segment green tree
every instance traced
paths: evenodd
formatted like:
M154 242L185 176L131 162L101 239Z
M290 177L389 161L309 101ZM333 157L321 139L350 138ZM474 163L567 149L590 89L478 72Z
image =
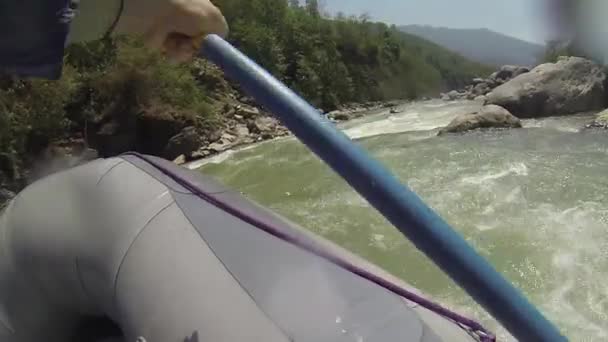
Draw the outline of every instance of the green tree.
M306 3L306 9L310 15L316 18L320 17L320 13L318 0L306 0L305 5Z

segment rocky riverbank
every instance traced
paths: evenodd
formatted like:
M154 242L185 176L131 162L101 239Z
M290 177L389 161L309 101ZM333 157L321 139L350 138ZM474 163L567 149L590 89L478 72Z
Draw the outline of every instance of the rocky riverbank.
M470 85L463 89L442 94L443 100L473 99L482 101L485 106L479 113L466 113L456 119L440 133L459 132L481 128L499 128L522 127L514 119L534 118L575 114L585 112L597 112L608 107L608 79L605 68L588 59L577 57L559 57L556 63L544 63L532 69L515 66L504 66L486 79L477 78L472 81ZM590 128L608 128L608 115L604 111L596 121L586 126Z
M215 112L216 121L211 127L201 126L186 113L175 112L162 105L145 106L137 115L124 115L122 108L113 108L94 117L84 125L82 130L63 140L51 142L30 155L25 155L19 160L15 160L14 156L0 154L0 205L6 201L28 184L40 178L58 171L75 166L100 157L109 157L133 150L162 157L180 164L208 157L237 147L288 135L289 131L271 114L256 105L252 99L242 95L236 86L226 81L218 69L206 67L197 76L202 84L211 84L213 88L213 101L211 110ZM396 112L396 107L402 102L346 103L337 109L326 113L319 108L319 114L334 122L342 122L358 118L372 111L386 108Z
M462 89L450 91L450 92L441 94L441 99L446 101L457 100L478 100L485 101L486 97L484 97L494 89L520 75L530 72L529 68L521 66L505 65L495 72L486 78L474 78L469 85Z
M289 130L285 127L271 114L253 105L250 100L233 105L227 105L221 116L224 118L223 129L216 132L203 142L199 147L191 149L198 144L194 142L197 138L193 131L185 132L171 139L170 144L176 147L171 149L180 155L172 159L177 163L181 164L199 159L206 158L225 151L246 145L285 136L290 134ZM319 115L324 115L331 121L337 123L351 120L362 117L367 113L389 107L393 112L397 112L398 101L390 102L372 102L359 104L355 103L343 105L339 109L326 113L319 109ZM185 149L180 148L182 145Z
M232 106L228 106L222 116L225 120L223 129L217 132L209 139L203 142L200 147L193 151L184 150L174 161L179 164L211 156L237 147L282 137L290 134L289 130L270 114L252 105L249 101ZM336 123L352 120L366 115L366 113L385 108L390 108L394 112L399 111L395 108L401 103L395 101L391 102L380 102L354 103L343 105L339 109L326 113L319 109L319 115L324 115L331 121Z

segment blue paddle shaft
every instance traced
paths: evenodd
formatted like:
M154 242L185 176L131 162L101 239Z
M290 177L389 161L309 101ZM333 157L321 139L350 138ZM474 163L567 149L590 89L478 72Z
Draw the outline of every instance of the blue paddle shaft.
M370 157L364 150L340 131L314 108L254 62L218 36L210 35L204 40L203 54L220 67L231 78L239 82L243 89L268 110L277 116L292 133L330 166L423 252L492 315L515 337L521 341L549 342L566 341L565 337L510 283L504 278L457 233L441 218L422 202L418 196L402 184L385 168L378 162Z

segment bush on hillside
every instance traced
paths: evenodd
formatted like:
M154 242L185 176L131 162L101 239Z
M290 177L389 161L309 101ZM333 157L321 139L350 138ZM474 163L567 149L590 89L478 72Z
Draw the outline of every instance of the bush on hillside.
M113 117L132 118L128 121L137 121L138 117L146 115L163 116L161 120L178 122L176 130L187 124L207 129L216 124L216 118L212 115L206 94L194 78L189 65L170 63L158 53L146 49L139 40L123 37L114 41L105 40L69 46L66 52L64 73L59 81L32 79L23 80L5 76L0 78L0 154L16 156L22 161L26 155L34 156L51 143L77 134L86 135L93 124ZM138 129L133 126L126 129ZM126 133L134 135L135 131Z
M79 78L74 69L68 66L64 71L64 75L60 81L10 79L4 88L0 88L0 153L14 154L33 153L37 152L52 140L60 138L64 135L69 124L66 116L65 107L71 100L80 85Z
M172 64L156 52L145 48L141 42L123 37L117 46L118 50L114 61L106 70L96 71L88 75L88 84L91 94L90 104L96 113L102 113L112 105L134 115L141 114L143 108L155 104L162 104L183 111L186 116L194 115L188 119L204 121L212 119L206 94L200 88L191 72L190 66L186 64ZM117 105L116 101L123 101L123 105Z
M142 42L131 38L122 37L116 41L116 52L112 62L104 70L95 70L87 74L85 91L80 96L81 103L77 108L83 112L80 119L88 122L87 131L89 142L105 156L112 155L130 150L153 154L160 154L170 138L188 126L193 126L201 132L211 129L218 124L217 118L212 113L208 95L204 88L199 85L192 72L192 66L188 64L175 64L168 61L157 52L144 47Z

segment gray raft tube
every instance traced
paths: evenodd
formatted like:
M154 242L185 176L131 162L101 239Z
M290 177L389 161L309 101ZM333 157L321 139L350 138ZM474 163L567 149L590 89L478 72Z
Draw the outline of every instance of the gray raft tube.
M406 288L406 284L373 265L332 244L309 233L196 172L151 157L130 156L102 159L52 175L29 186L14 199L0 216L0 342L95 342L99 341L198 342L230 342L249 341L272 342L457 342L478 340L456 323L399 296L306 250L273 235L231 214L182 185L175 175L196 185L197 189L215 199L229 202L248 215L256 217L311 245L328 250L369 272Z

